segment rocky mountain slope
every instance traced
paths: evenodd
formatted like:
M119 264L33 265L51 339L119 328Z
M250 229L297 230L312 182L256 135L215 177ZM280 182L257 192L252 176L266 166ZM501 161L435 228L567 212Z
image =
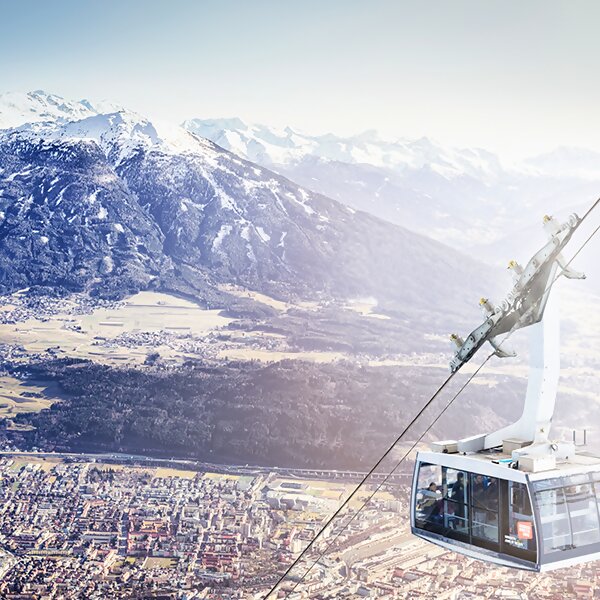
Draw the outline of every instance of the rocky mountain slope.
M179 128L162 127L128 111L92 115L72 122L73 106L68 105L64 115L0 131L0 283L4 292L35 283L116 295L149 286L192 293L203 300L216 301L215 286L220 283L235 283L281 297L346 298L371 295L381 302L414 311L458 309L473 298L473 283L486 278L484 267L434 241L310 191L277 174L230 153L214 143Z
M249 125L238 119L192 119L183 123L187 129L211 139L222 146L287 176L301 184L357 209L366 211L463 250L468 249L491 261L504 263L510 258L527 254L530 250L518 243L512 248L503 243L522 222L538 223L545 212L562 216L574 209L581 210L597 196L600 185L600 153L576 148L560 148L553 152L511 165L505 165L492 153L479 149L460 149L448 147L426 138L415 140L385 139L372 130L355 136L307 135L289 128L281 130L263 125Z

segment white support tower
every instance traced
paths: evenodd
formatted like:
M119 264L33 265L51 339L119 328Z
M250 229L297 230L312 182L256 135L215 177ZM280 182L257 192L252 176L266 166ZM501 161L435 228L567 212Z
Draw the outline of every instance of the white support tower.
M557 290L553 290L552 298L547 301L543 319L529 328L529 370L527 390L522 415L516 422L494 432L466 438L458 442L458 452L475 452L513 444L521 447L548 443L550 430L554 414L560 371L560 333L559 300Z
M487 319L464 340L455 334L451 338L459 348L449 366L453 372L461 368L485 342L489 342L498 357L516 356L505 348L499 336L526 327L530 327L530 364L527 390L522 415L516 422L497 431L480 434L454 442L440 442L434 445L445 451L457 451L461 453L481 452L500 447L515 460L523 463L532 462L532 470L536 470L536 461L540 468L548 468L558 458L567 458L574 454L574 443L550 443L549 435L554 413L560 370L560 325L558 299L554 284L561 275L571 279L580 279L586 276L569 268L561 253L582 220L573 214L567 223L561 225L551 217L545 217L544 224L550 240L531 259L524 268L514 261L509 264L515 277L515 284L505 300L497 308L485 297L480 302Z

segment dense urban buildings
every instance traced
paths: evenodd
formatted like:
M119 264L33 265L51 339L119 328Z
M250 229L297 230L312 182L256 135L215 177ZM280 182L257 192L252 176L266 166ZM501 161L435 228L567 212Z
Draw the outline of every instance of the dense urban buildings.
M8 599L109 598L146 598L211 599L262 598L280 574L309 543L327 515L335 509L353 484L341 474L335 480L297 479L263 471L219 474L126 464L96 462L82 458L8 454L0 459L0 547L2 551L0 597ZM397 484L381 491L370 505L342 531L349 516L341 517L317 548L320 552L334 540L326 555L314 565L302 583L290 591L318 554L295 570L280 589L279 597L299 598L469 598L538 599L595 598L600 569L594 563L571 570L566 574L540 575L508 571L466 559L415 539L407 531L407 488Z

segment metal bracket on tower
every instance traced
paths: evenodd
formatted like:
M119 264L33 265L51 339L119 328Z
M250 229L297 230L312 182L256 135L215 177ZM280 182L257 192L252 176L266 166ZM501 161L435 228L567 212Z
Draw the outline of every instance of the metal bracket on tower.
M584 274L568 269L561 253L581 221L577 215L572 215L566 224L560 225L552 217L544 216L544 226L550 236L548 243L534 255L524 269L513 260L508 266L514 272L515 285L504 301L497 308L487 299L482 299L480 303L487 316L486 321L472 332L464 341L454 334L451 339L459 347L450 364L453 373L471 359L475 353L486 341L490 343L499 357L516 356L497 341L497 336L530 326L530 367L527 392L522 416L518 421L496 432L479 435L460 440L457 447L459 452L475 452L500 446L509 440L518 445L546 445L554 411L560 367L559 319L558 302L555 292L550 299L551 289L558 276L563 275L569 278L585 278Z

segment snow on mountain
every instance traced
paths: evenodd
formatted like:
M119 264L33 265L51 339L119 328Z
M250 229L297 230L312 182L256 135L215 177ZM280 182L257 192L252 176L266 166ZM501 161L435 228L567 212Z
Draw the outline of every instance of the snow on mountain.
M167 256L220 279L267 290L269 281L299 289L355 290L376 296L382 288L391 293L401 293L381 280L389 266L379 265L371 274L363 261L377 261L371 250L357 261L356 253L380 226L354 210L367 212L454 247L501 264L516 255L504 242L517 221L536 223L546 211L560 216L572 205L580 204L593 189L595 182L557 174L569 158L575 168L581 155L573 150L534 159L522 169L505 170L494 155L485 151L448 149L428 139L384 141L375 131L344 138L330 134L313 137L288 128L283 130L247 124L240 119L187 121L184 128L152 122L132 111L108 109L106 114L87 101L73 102L39 92L22 95L4 94L0 103L0 123L14 122L20 125L0 132L2 150L27 157L18 166L0 165L0 186L34 179L46 190L40 179L46 171L42 162L54 153L61 156L67 170L74 169L78 161L119 183L133 193L158 228ZM19 197L13 211L26 215L30 191L26 185L19 192L4 192L4 198ZM100 203L86 218L111 223L111 208ZM406 230L391 229L382 236L395 248L394 236L407 238ZM344 267L333 273L330 264L333 248ZM594 155L585 154L587 172L593 172ZM94 195L94 178L84 186L86 197ZM10 214L11 203L3 200L0 210ZM160 259L155 253L145 261L157 265ZM40 238L54 239L52 235L41 233ZM327 196L351 209L332 203ZM379 282L363 283L374 276ZM249 157L263 165L246 162ZM69 153L78 158L66 160ZM423 245L422 237L413 243Z
M103 101L92 104L89 100L72 101L39 90L34 92L24 93L11 92L0 95L0 130L15 129L21 139L43 139L49 144L74 140L84 140L96 142L107 154L114 153L118 148L118 154L113 157L117 163L127 157L129 153L142 147L155 147L164 152L175 153L198 150L198 138L180 127L172 124L151 122L132 111L124 109L109 101Z
M566 178L594 181L600 181L600 152L574 147L559 147L553 151L528 159L524 161L524 166L532 169L533 172L541 176L560 176Z
M0 130L10 128L18 127L27 123L49 122L60 123L66 123L79 120L98 115L123 111L123 107L113 102L106 100L92 102L86 99L75 101L68 100L57 95L48 93L42 90L37 90L30 92L8 92L0 94Z
M19 92L11 92L0 94L0 129L16 127L28 123L44 121L50 121L65 122L85 118L97 114L96 109L87 101L70 101L55 95L47 93L41 90L25 93Z
M152 148L167 153L199 152L207 143L180 127L165 123L152 122L131 111L122 110L118 112L88 116L79 120L64 122L62 120L28 123L14 129L13 134L22 139L42 139L48 144L72 141L86 141L96 143L117 165L132 154L131 153L142 148Z
M600 180L600 152L574 147L560 147L551 152L504 166L495 154L479 148L454 148L445 146L425 137L415 140L401 139L386 139L373 129L350 137L337 136L331 133L320 135L310 135L288 127L280 129L260 124L248 124L238 118L208 119L196 118L183 122L185 128L247 159L264 165L292 167L308 157L357 165L361 164L393 170L396 174L427 169L447 179L473 177L488 184L496 182L507 175L567 177L590 180Z
M436 173L446 178L461 177L467 174L493 180L501 168L498 158L493 154L480 149L457 149L444 147L428 138L422 138L417 140L397 139L387 140L373 130L349 137L341 137L330 133L323 135L310 135L290 128L280 129L258 124L247 124L237 118L227 119L192 119L182 123L186 129L211 140L223 147L251 161L266 165L293 165L308 157L317 157L325 161L333 161L354 164L366 164L398 170L420 169L426 166Z
M427 138L415 140L386 140L372 130L348 138L331 134L312 136L287 128L280 130L268 126L247 124L239 119L228 119L193 119L183 123L186 128L210 139L221 146L283 174L304 186L340 201L355 209L365 211L460 249L478 252L480 256L498 263L506 262L503 241L515 225L515 220L537 223L543 214L550 212L564 217L571 206L583 203L596 195L600 173L600 154L582 149L564 148L517 164L505 165L492 153L479 149L459 149L446 147Z
M444 310L458 309L470 296L471 282L486 277L479 264L434 241L339 203L229 152L214 143L177 127L164 127L128 110L67 121L63 113L51 121L39 121L0 131L0 288L7 291L35 283L116 295L150 285L189 293L213 303L219 283L234 283L280 297L345 298L372 296L384 304L415 312L426 321L434 308L419 309L423 297L445 299ZM426 280L418 274L428 273Z
M373 130L345 138L331 134L310 136L288 128L280 130L262 125L248 125L238 118L209 120L195 119L185 122L184 127L247 159L255 161L289 177L306 187L322 193L358 210L362 210L462 249L490 241L490 237L504 235L496 230L498 224L496 216L505 212L510 193L504 180L505 172L497 156L483 150L447 148L427 138L415 140L386 140Z

